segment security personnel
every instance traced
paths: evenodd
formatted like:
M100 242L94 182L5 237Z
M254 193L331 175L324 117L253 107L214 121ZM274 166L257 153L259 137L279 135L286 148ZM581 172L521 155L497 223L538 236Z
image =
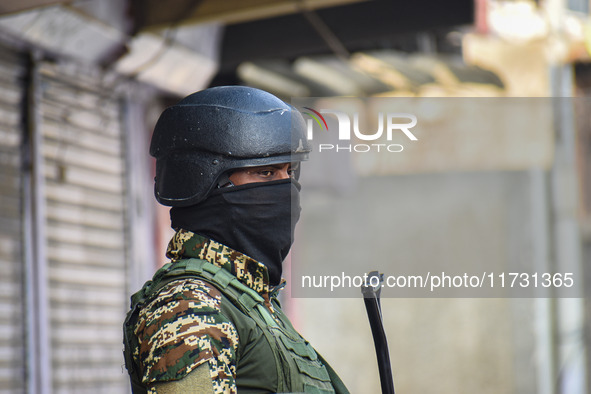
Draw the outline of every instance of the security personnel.
M134 393L262 393L273 392L348 393L343 383L329 365L293 327L277 302L277 294L283 286L282 263L291 248L295 224L299 218L299 162L307 159L310 149L306 136L305 122L298 111L269 93L249 87L230 86L211 88L188 96L163 112L155 127L149 152L156 158L155 196L160 203L171 207L171 221L176 233L169 244L167 255L171 260L134 296L124 327L125 360Z

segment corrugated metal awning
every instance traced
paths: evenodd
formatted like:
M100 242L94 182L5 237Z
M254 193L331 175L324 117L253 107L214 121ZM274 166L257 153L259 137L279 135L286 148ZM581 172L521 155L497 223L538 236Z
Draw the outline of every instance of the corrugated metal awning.
M270 91L284 98L303 96L315 97L330 96L356 96L365 97L378 95L391 96L433 96L452 95L498 96L503 95L504 84L495 73L476 66L464 64L461 58L448 55L432 54L407 54L391 50L380 50L355 53L347 59L342 59L332 55L309 57L301 57L292 62L281 60L246 62L239 66L238 75L244 83Z

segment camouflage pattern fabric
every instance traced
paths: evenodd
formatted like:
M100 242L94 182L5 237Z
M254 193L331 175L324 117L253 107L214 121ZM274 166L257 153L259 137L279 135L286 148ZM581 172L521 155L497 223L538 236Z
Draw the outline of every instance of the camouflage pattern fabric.
M182 258L197 258L205 260L223 268L238 278L238 280L259 293L266 294L269 292L269 282L267 268L261 263L248 256L234 250L215 241L193 233L189 231L181 229L174 236L168 246L167 255L173 262Z
M181 379L204 362L208 362L215 393L236 393L236 355L238 344L238 336L236 328L220 311L221 294L214 286L197 278L186 278L168 283L140 311L134 331L140 346L132 351L133 357L142 372L142 382L147 385L151 383ZM193 257L203 259L228 271L238 278L241 282L261 294L266 301L267 307L273 312L269 299L269 287L267 270L265 266L253 259L221 244L185 230L179 230L169 244L167 255L173 262L185 258Z
M143 373L142 380L145 384L180 379L204 362L209 363L211 377L216 392L231 393L235 392L235 356L238 343L236 327L218 312L221 295L217 289L198 279L186 279L171 282L160 291L157 297L144 307L140 312L138 322L134 330L140 345L137 354L140 367Z

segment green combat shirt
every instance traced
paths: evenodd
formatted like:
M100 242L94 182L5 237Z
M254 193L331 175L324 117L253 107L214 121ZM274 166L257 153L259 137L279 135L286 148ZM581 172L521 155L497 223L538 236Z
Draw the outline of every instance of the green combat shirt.
M167 271L188 265L206 266L209 271L217 273L208 278L192 274L172 278L150 296L135 305L132 296L132 308L125 325L130 325L130 315L134 313L131 340L126 339L126 355L132 358L126 362L129 373L137 375L143 386L181 379L204 363L208 364L215 393L253 393L276 392L349 393L333 370L295 330L282 311L276 298L278 290L283 286L273 289L269 286L267 268L256 260L205 237L180 229L169 243L167 255L172 261L155 275L153 282L157 282L162 271ZM244 292L228 291L218 284L227 284L229 278L238 282L237 286L257 298L264 313L255 315L246 312L240 306L246 298ZM150 280L141 291L150 287Z

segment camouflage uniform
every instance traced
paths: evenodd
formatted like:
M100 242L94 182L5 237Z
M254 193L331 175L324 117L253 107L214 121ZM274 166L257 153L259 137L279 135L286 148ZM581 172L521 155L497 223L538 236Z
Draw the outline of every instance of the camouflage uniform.
M264 376L266 386L255 387L270 392L278 391L277 376L271 376L275 370L275 362L272 357L248 356L246 349L252 349L264 340L264 336L249 334L234 323L238 314L221 305L228 300L215 286L199 277L185 277L167 283L140 308L133 326L132 349L127 349L133 360L132 364L138 366L142 385L181 379L207 361L215 393L237 393L237 376L239 388L246 389L241 383L253 389L252 381ZM240 282L260 295L266 308L272 317L283 325L287 325L295 332L276 302L277 289L270 289L266 267L253 259L214 241L185 230L179 230L169 244L167 255L171 260L172 265L184 259L191 258L202 259L230 273ZM346 392L344 386L330 367L326 364L331 376L320 376L325 389L316 392L332 392L336 381L337 392ZM300 344L300 353L309 356L324 369L323 361L299 335L304 347ZM240 368L252 375L241 380ZM239 336L243 342L239 344Z

